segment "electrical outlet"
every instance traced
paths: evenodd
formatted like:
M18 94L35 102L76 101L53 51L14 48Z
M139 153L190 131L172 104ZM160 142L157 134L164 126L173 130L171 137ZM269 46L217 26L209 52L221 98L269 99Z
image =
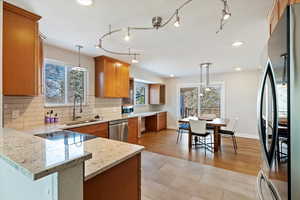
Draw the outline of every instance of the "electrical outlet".
M12 119L17 119L19 117L20 113L20 111L18 110L13 110L12 113Z

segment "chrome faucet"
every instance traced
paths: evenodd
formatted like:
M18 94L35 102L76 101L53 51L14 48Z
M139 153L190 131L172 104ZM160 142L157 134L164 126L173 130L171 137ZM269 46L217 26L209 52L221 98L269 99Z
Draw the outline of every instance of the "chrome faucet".
M74 98L73 113L72 121L73 120L74 121L82 117L80 116L76 116L76 101L79 97L80 101L80 113L84 112L83 111L82 106L82 100L83 100L81 96L80 95L76 95L75 93Z

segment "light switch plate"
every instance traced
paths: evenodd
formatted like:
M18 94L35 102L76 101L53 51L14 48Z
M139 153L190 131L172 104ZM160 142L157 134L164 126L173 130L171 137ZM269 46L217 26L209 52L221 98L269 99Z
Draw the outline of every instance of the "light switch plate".
M20 113L20 111L18 110L13 110L12 113L12 119L15 119L19 117Z

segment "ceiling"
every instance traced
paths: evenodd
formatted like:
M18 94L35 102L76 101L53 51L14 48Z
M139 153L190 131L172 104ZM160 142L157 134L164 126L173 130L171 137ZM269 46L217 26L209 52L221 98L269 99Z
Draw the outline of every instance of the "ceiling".
M228 72L233 71L235 67L242 67L245 71L259 68L260 57L268 37L267 15L272 5L272 0L229 0L232 16L221 33L216 34L219 24L222 6L222 2L218 0L195 0L181 11L181 25L178 29L170 23L166 28L159 30L133 32L130 42L123 41L125 33L117 34L106 39L104 43L106 48L119 51L126 51L129 47L138 51L143 54L139 58L138 66L154 72L162 76L173 74L178 77L192 75L199 72L199 63L208 61L213 63L212 72ZM109 55L94 47L99 37L108 31L108 25L111 24L113 28L132 26L151 26L151 18L158 15L165 19L186 0L128 0L124 1L118 0L94 0L94 4L90 7L81 6L74 0L8 0L10 2L34 12L42 16L40 23L40 31L47 36L47 43L76 51L75 45L80 44L84 46L83 53L91 56L106 55L119 58L127 62L131 60L130 57ZM246 44L239 48L235 48L230 45L236 41L242 41Z

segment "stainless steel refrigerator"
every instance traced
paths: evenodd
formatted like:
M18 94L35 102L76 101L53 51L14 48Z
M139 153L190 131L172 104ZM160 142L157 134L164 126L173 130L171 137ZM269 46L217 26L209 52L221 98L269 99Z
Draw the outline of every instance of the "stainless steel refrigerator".
M263 73L261 86L258 97L258 107L257 111L258 123L258 128L260 139L262 155L262 163L261 170L257 178L257 188L259 200L289 200L300 200L300 4L294 4L286 9L277 26L273 33L272 33L268 42L268 60Z

